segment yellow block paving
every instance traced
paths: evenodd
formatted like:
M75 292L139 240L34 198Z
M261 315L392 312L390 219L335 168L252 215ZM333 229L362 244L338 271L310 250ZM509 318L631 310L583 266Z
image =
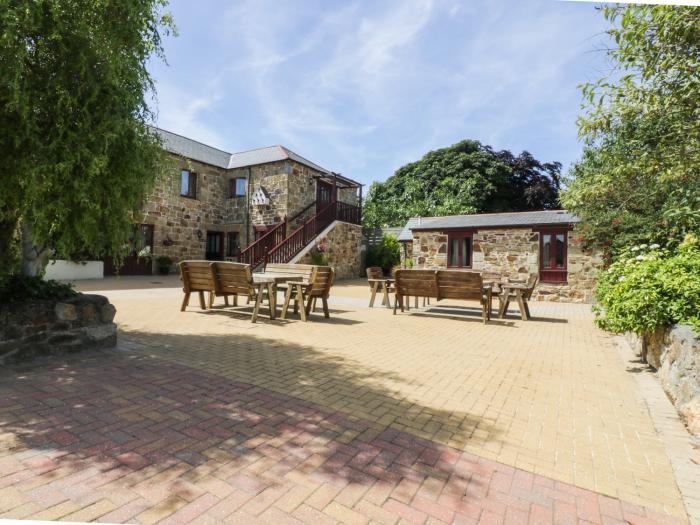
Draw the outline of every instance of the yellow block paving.
M482 325L475 303L441 302L440 308L393 315L386 307L365 308L369 290L364 283L347 283L334 288L331 319L325 321L319 313L309 322L260 319L256 325L249 322L249 315L218 309L202 312L197 306L180 313L178 289L107 292L116 306L121 340L144 344L152 354L193 368L245 382L351 414L375 424L377 433L387 426L539 474L679 516L685 515L669 461L633 380L613 346L613 338L594 327L589 305L532 303L533 320L524 323L514 316Z

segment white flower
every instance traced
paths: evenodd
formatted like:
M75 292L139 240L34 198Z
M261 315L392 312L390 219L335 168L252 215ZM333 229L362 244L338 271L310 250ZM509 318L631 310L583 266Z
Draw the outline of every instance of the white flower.
M657 249L661 246L658 244L652 244L648 247L651 249Z
M635 259L638 261L642 261L646 258L642 255L638 255Z
M625 276L621 276L618 278L618 282L623 282L625 280Z
M640 247L639 246L635 246L631 248L631 251L639 251Z

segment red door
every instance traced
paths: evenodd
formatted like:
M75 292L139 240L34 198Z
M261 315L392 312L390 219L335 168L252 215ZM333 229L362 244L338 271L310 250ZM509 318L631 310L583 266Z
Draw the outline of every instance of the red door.
M317 184L316 209L317 213L333 201L333 197L334 189L333 185L327 182L318 179Z

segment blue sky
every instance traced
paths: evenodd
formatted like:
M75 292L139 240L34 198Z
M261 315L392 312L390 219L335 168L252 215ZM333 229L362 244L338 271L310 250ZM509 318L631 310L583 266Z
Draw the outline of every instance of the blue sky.
M551 0L359 0L355 1L297 0L234 2L223 0L170 0L180 36L164 40L168 64L154 62L150 69L157 83L158 126L231 152L280 143L325 167L367 184L388 178L399 166L419 159L424 153L469 138L517 153L526 149L542 161L561 161L566 167L581 154L575 122L581 101L578 83L600 77L607 67L601 50L606 23L592 4Z

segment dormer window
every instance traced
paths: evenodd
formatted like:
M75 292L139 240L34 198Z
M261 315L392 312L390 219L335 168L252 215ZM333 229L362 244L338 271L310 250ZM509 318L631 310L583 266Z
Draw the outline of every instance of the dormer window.
M181 170L181 186L180 195L184 197L195 199L197 192L197 174L191 172L187 170Z

